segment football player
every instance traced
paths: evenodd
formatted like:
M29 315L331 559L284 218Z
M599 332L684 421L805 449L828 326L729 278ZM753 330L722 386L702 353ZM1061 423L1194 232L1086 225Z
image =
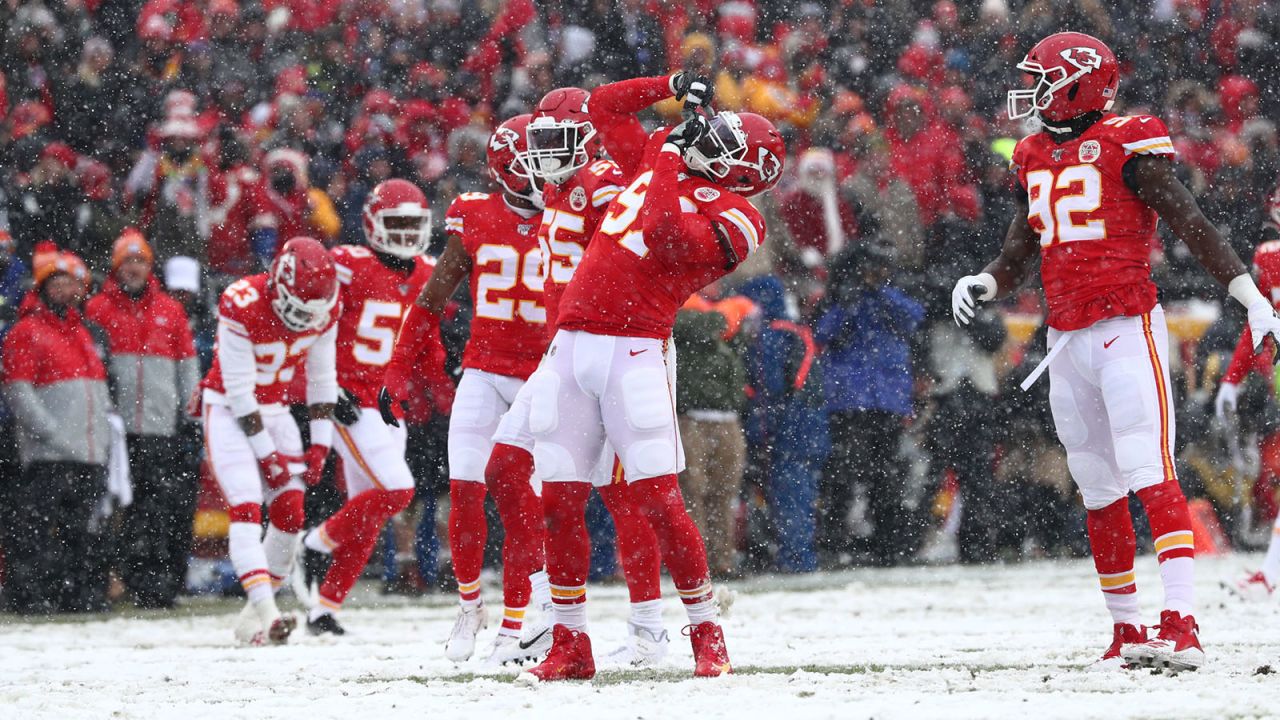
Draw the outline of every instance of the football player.
M1048 310L1048 352L1038 371L1048 368L1052 414L1073 478L1082 493L1091 548L1103 595L1113 620L1112 642L1095 666L1101 669L1146 665L1195 670L1204 662L1193 611L1194 540L1189 512L1173 466L1174 432L1166 323L1149 270L1157 218L1163 219L1199 261L1247 310L1254 344L1280 331L1280 322L1245 267L1174 174L1175 149L1164 124L1152 115L1124 116L1110 112L1120 83L1117 61L1111 50L1095 37L1069 32L1053 34L1035 45L1018 66L1036 81L1033 87L1008 92L1010 118L1037 118L1040 129L1018 142L1011 161L1021 190L1001 254L979 274L961 278L953 290L953 315L962 324L973 318L975 301L988 301L1016 290L1031 270L1038 251ZM1134 568L1135 542L1128 494L1137 494L1149 519L1166 598L1154 638L1149 637L1139 615Z
M366 246L344 245L332 249L341 296L342 315L337 327L337 369L340 392L336 415L337 452L340 458L346 501L338 512L302 536L307 548L333 557L309 610L307 628L313 634L345 634L335 615L366 564L384 523L412 502L414 481L405 459L407 428L384 423L377 408L377 397L405 310L412 304L432 273L434 261L424 255L430 238L431 213L422 190L406 180L391 179L377 185L368 195L361 215ZM452 386L444 371L444 350L438 336L430 336L416 366L435 394L450 395Z
M440 313L460 283L469 275L474 311L462 364L464 370L452 408L448 441L450 492L449 540L460 599L460 613L446 645L446 657L459 663L472 657L478 631L487 626L487 611L481 599L480 579L487 528L484 506L487 464L503 463L502 475L530 477L528 457L534 443L527 433L508 435L498 423L537 364L545 347L542 259L536 233L542 219L542 198L521 160L530 115L522 114L503 122L491 136L487 152L488 170L501 192L459 194L446 213L447 246L429 280L404 318L384 380L381 404L385 420L396 421L387 413L407 396L410 371L427 338L438 331ZM523 643L525 652L541 655L550 643L545 630L522 640L523 618L532 594L546 594L540 502L532 485L527 482L494 485L494 498L504 525L503 571L504 615L499 633ZM495 444L523 450L502 455L490 461Z
M731 671L701 535L685 509L676 476L683 460L665 351L677 310L693 292L731 271L758 247L764 235L763 218L745 198L772 188L781 174L785 149L778 131L761 116L723 112L708 118L703 107L710 94L709 81L682 72L670 77L639 78L601 86L590 95L589 115L611 156L632 180L610 205L560 303L557 331L543 364L532 379L530 424L535 437L536 476L543 482L547 530L547 556L555 618L552 648L544 661L522 677L538 681L593 677L595 672L586 620L586 582L590 549L583 517L591 473L607 440L616 451L632 496L658 537L661 555L688 613L696 676L716 676ZM680 126L646 133L634 115L655 102L674 96L685 101L687 118Z
M214 362L201 384L201 405L193 409L202 416L207 457L213 474L230 508L229 555L248 600L235 629L238 641L248 644L284 643L297 623L293 616L281 616L273 594L286 578L293 562L297 534L302 529L304 484L318 483L333 437L332 414L338 393L335 363L339 291L333 258L318 240L299 236L286 241L266 273L246 277L228 286L219 301ZM311 446L304 451L299 430L285 403L287 387L300 367L305 370ZM262 536L261 505L268 504L269 525Z
M544 260L544 303L547 313L547 342L554 337L560 300L608 206L627 184L625 176L613 161L602 157L602 147L587 112L588 91L572 87L555 89L541 99L526 130L528 149L525 163L530 173L541 181L545 207L538 237ZM600 461L590 477L612 517L631 603L627 642L608 656L608 663L646 667L660 662L671 644L661 619L660 558L656 535L627 493L627 487L611 447L606 444ZM501 424L519 424L521 436L528 433L530 387L527 383ZM522 454L521 468L532 468L532 458L520 448L497 444L489 465L492 471L500 455Z

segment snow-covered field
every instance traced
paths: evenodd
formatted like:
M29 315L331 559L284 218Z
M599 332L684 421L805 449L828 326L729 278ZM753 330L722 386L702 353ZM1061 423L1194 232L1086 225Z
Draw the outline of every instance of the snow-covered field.
M1280 629L1280 605L1240 605L1216 583L1257 558L1237 557L1203 560L1198 567L1201 638L1210 659L1202 671L1174 676L1146 671L1102 675L1081 671L1104 647L1110 628L1088 561L1034 563L1008 567L961 567L858 570L796 578L765 578L739 584L725 628L737 675L716 680L693 680L687 640L678 635L684 614L673 599L665 612L674 650L660 670L603 670L593 682L527 687L511 683L516 671L452 665L440 652L455 613L447 598L395 603L362 588L343 613L349 635L324 643L299 632L290 646L250 649L233 647L230 627L238 606L227 601L197 601L174 613L32 623L0 615L0 718L338 718L356 720L395 718L770 718L781 720L820 718L1208 718L1280 716ZM597 657L622 642L625 592L612 587L592 589L590 610ZM1138 570L1144 609L1154 620L1160 598L1154 559L1141 558Z

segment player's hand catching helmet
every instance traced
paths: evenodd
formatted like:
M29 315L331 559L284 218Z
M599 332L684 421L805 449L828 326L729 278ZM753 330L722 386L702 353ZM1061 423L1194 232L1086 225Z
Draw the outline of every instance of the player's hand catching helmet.
M965 276L956 283L952 295L952 305L953 317L957 325L968 325L975 315L977 303L993 299L997 291L997 285L993 276L988 273L982 273L978 275Z
M676 147L682 155L706 135L711 125L706 117L699 111L687 116L684 121L671 130L667 137L665 142Z
M671 88L676 99L684 103L683 110L686 117L694 113L701 108L709 108L714 95L714 85L708 77L688 71L680 71L671 76Z

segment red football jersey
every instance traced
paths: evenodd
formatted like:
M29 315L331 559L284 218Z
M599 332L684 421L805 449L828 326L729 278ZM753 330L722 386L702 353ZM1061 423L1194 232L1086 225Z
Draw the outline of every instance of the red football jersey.
M693 293L727 273L725 247L713 236L681 246L679 257L666 259L646 246L641 215L660 150L670 128L659 128L650 136L635 178L611 203L560 303L559 327L605 335L665 339L670 336L677 310ZM703 215L711 224L712 234L729 244L739 260L746 257L761 244L765 230L762 216L747 200L704 179L680 173L676 190L682 212Z
M338 325L337 346L337 368L339 385L353 393L362 407L377 407L377 393L383 383L384 366L390 361L397 333L404 315L430 277L435 265L434 259L421 256L413 259L413 269L407 273L398 272L388 267L376 257L370 249L362 246L342 245L333 249L343 311Z
M271 307L266 290L268 275L264 273L246 277L232 284L222 293L218 308L218 323L229 331L249 340L252 344L256 367L256 383L255 396L259 404L285 403L289 386L305 361L308 349L336 322L341 313L341 302L333 309L330 322L324 329L299 333L287 329ZM201 383L201 387L225 394L219 355L215 346L214 362Z
M1157 303L1157 290L1150 278L1150 254L1156 246L1157 215L1124 182L1122 169L1130 157L1140 154L1174 157L1175 150L1164 123L1152 116L1119 116L1109 114L1076 138L1058 145L1047 131L1024 137L1014 149L1012 162L1020 183L1028 193L1028 223L1040 234L1042 254L1041 272L1048 308L1048 326L1064 331L1082 329L1109 317L1141 315Z
M460 239L472 261L470 282L474 311L462 366L525 379L535 370L546 346L545 330L546 312L543 303L542 251L537 241L537 230L542 221L541 213L524 218L508 206L500 193L463 193L452 202L446 214L446 231Z
M559 300L576 270L594 233L604 216L610 203L626 186L626 177L612 160L600 159L579 170L575 176L561 185L545 184L543 191L545 208L537 239L543 251L544 269L544 304L547 318L546 331L549 340L556 330Z
M1246 324L1239 339L1229 366L1222 376L1222 382L1240 384L1251 370L1256 370L1270 381L1273 368L1270 350L1264 346L1256 354L1254 350L1251 329ZM1258 245L1254 253L1252 268L1260 291L1269 298L1273 306L1280 307L1280 240L1272 240Z

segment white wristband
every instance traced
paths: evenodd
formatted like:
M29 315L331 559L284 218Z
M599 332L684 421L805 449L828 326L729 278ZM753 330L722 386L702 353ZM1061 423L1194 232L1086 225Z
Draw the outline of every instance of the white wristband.
M1260 302L1271 306L1264 296L1257 287L1252 277L1246 273L1233 278L1228 286L1229 294L1239 302L1248 310Z
M260 460L266 458L276 451L275 443L265 429L255 434L247 437L256 458Z
M309 426L310 442L312 446L323 446L327 448L332 446L332 441L334 429L334 425L332 420L328 418L321 418L319 419L310 419Z

